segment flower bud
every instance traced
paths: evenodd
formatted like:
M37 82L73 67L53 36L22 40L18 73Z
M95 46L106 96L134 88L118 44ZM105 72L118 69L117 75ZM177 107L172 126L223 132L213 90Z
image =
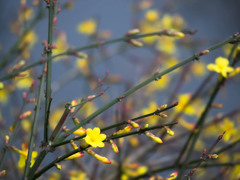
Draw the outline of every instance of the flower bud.
M141 127L142 130L148 128L149 126L149 124L146 124Z
M131 126L127 126L123 129L113 133L113 135L119 135L127 133L131 131L133 127Z
M75 115L72 119L75 125L79 124L81 122L79 120Z
M24 112L23 114L19 116L20 121L21 120L26 118L30 116L32 112L32 111L29 110L29 111Z
M135 35L140 33L140 30L136 28L134 29L132 29L128 31L125 35L126 36L130 36Z
M162 110L167 108L167 104L165 104L161 106L157 109L159 110Z
M118 147L117 147L116 143L112 140L109 141L111 145L111 147L115 153L119 153Z
M9 141L9 136L7 134L5 137L5 144L8 145Z
M201 56L209 53L211 51L207 50L205 50L201 51L198 55L199 56Z
M59 163L55 163L56 168L60 170L62 169L61 165Z
M167 135L168 133L171 137L172 136L174 135L174 131L173 131L169 128L165 126L164 128L165 128Z
M163 34L169 36L173 37L177 37L181 38L185 37L185 34L181 32L171 29L167 29L163 31Z
M2 170L0 173L0 177L1 179L4 175L5 177L6 171L7 170Z
M73 132L73 133L77 135L82 136L86 134L86 129L85 129L81 127L80 128Z
M134 39L130 39L125 42L127 42L132 45L136 47L142 47L143 45L141 41Z
M137 129L138 128L140 128L140 125L137 123L131 120L127 120L127 124L128 123L133 127Z
M169 116L165 115L167 114L161 113L156 114L163 118L167 118Z
M89 149L86 150L88 154L94 157L103 163L107 164L111 164L111 162L108 158L101 156L97 154L93 151Z
M207 159L217 159L218 157L218 155L216 154L211 154L207 156Z
M161 140L162 139L156 136L150 132L148 131L146 131L144 132L146 136L150 138L152 140L158 143L163 143L163 141Z

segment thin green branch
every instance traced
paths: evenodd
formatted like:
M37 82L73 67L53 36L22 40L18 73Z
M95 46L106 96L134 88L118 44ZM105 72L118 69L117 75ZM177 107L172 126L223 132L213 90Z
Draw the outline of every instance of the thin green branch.
M30 165L32 154L33 149L35 140L35 136L37 129L37 122L40 109L41 106L42 96L44 82L45 80L44 71L43 69L43 74L41 76L39 91L38 90L37 105L35 107L35 112L33 122L32 129L30 137L30 141L28 147L28 154L25 167L24 174L24 179L26 178L29 171Z
M50 0L48 6L49 12L49 16L48 33L48 37L47 56L47 65L46 84L46 96L45 109L45 113L44 132L44 142L47 143L48 141L49 116L50 105L51 93L51 85L52 67L52 48L53 34L53 30L54 24L53 26L54 13L55 5L53 1L54 0Z

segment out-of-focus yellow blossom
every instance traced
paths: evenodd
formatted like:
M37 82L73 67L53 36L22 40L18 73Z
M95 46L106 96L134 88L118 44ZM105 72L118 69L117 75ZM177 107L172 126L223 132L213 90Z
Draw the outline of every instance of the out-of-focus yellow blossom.
M233 77L240 73L240 67L236 67L228 76L229 78L232 77Z
M37 41L38 39L37 34L33 31L31 31L27 33L24 37L22 41L19 46L19 49L22 50L22 54L24 59L29 59L30 57L30 51Z
M229 64L229 63L228 59L227 59L223 57L218 57L215 61L216 64L208 64L207 67L210 71L214 71L220 74L224 77L227 78L227 73L229 73L233 71L234 69L232 67L228 66Z
M168 87L170 80L170 79L169 75L165 75L161 77L162 78L152 83L151 86L148 86L145 92L147 93L145 94L151 94L151 93L165 89L167 87Z
M145 19L150 22L154 22L154 21L158 20L159 16L158 11L156 10L148 10L145 14Z
M65 33L64 32L60 32L62 33L59 33L57 38L55 42L52 44L56 45L56 48L52 49L52 55L54 56L61 53L65 51L69 48L69 45L67 43L67 37ZM54 60L65 59L69 56L64 55L66 56L61 56L54 58Z
M33 8L25 8L21 11L20 12L18 18L21 23L25 22L23 21L28 21L32 19L34 11Z
M127 180L133 177L141 175L147 172L148 169L147 166L141 166L138 164L129 164L127 165L123 165L123 173L121 177L121 180Z
M129 136L129 141L130 143L133 147L137 147L139 145L139 141L137 137L133 136L131 136L130 138Z
M16 151L20 156L18 163L18 167L21 168L23 168L25 165L27 159L28 151L28 145L25 143L23 143L22 146L22 150L19 149L14 146L11 147L15 153ZM33 151L32 154L31 163L30 167L32 167L35 161L34 159L37 157L38 153L35 151Z
M6 88L5 89L1 89L0 92L0 103L2 104L6 104L8 102L9 92Z
M223 137L223 140L227 142L228 140L229 142L230 138L236 134L237 134L237 129L234 128L234 122L232 121L228 118L224 118L223 122L221 126L222 131L226 131Z
M77 170L72 170L68 173L70 173L70 180L89 180L89 179L86 174L87 173Z
M142 33L150 33L160 31L161 27L161 23L159 21L157 22L151 23L147 21L142 21L139 26L140 29ZM151 45L158 39L160 38L157 36L148 36L150 37L146 37L142 39L146 44Z
M26 89L30 88L31 84L32 86L33 79L30 74L30 71L28 70L23 72L20 74L24 76L22 77L18 77L17 75L14 79L14 83L15 82L17 88L20 89Z
M170 15L166 14L162 17L161 23L162 22L163 29L171 29L172 27L172 17Z
M86 136L84 139L85 140L87 144L91 145L93 147L104 147L104 143L102 142L106 139L106 135L104 134L100 134L100 129L97 127L93 129L88 128L86 132L87 135Z
M76 61L76 67L80 70L83 75L88 76L90 72L89 67L88 59L82 59L78 58Z
M48 180L60 180L61 178L61 174L58 172L55 171L53 172L49 175Z
M142 113L143 115L147 114L152 113L157 110L158 106L156 102L152 101L149 103L149 104L148 108L146 108L142 109ZM159 116L155 115L154 116L150 116L148 119L148 121L149 123L154 125L155 124L158 122L159 118Z
M159 51L163 52L167 54L174 54L176 52L176 48L175 39L171 37L160 37L156 44L156 49Z
M206 67L205 63L201 62L196 62L192 64L191 68L192 72L195 76L200 77L204 75L205 75L206 71L205 65Z
M97 109L97 107L94 102L88 102L81 108L80 113L85 116L88 116L95 112Z
M0 82L0 90L4 89L4 83Z
M230 180L236 180L240 178L240 165L235 165L230 176ZM240 160L240 155L238 154L234 154L234 158L233 156L234 161L239 162Z
M225 44L227 45L223 46L223 50L226 57L228 57L233 47L233 44ZM234 58L239 50L240 52L240 47L239 44L233 53L232 57L233 56Z
M96 32L97 24L95 20L94 19L90 19L81 23L77 26L77 30L78 32L83 34L86 35L92 35Z
M185 120L181 118L179 121L178 121L180 125L189 130L193 130L195 126L194 124L190 123Z
M21 124L23 128L25 131L26 132L31 132L32 125L29 119L23 119L21 122Z
M57 109L53 111L50 115L49 122L51 130L52 129L54 129L59 121L63 113L63 110L61 109Z
M189 115L193 115L195 114L195 110L193 106L192 105L186 106L189 100L190 100L191 94L183 94L179 96L179 102L178 107L177 105L174 109L178 112L179 112L183 111L185 114Z
M194 149L197 151L202 152L204 146L205 148L206 146L206 145L204 141L200 139L198 139L195 145Z

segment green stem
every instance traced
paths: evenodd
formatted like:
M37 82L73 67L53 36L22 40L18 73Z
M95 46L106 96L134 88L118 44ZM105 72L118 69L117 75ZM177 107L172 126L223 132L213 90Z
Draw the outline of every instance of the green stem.
M24 178L22 179L25 179L26 178L29 171L30 165L32 154L33 148L34 146L35 136L37 128L37 121L40 109L42 97L43 87L44 82L45 78L44 77L44 73L41 76L41 78L39 90L37 100L37 105L35 107L35 112L33 122L32 129L30 137L30 140L28 148L28 154L25 167L24 174ZM44 72L44 70L42 71Z
M49 11L49 16L48 33L48 39L47 56L47 67L46 84L46 95L45 110L45 114L44 131L44 142L47 143L48 141L48 137L49 119L49 113L51 112L47 112L50 110L51 87L52 61L52 48L53 32L53 28L54 10L55 6L53 2L53 0L50 0L48 5Z

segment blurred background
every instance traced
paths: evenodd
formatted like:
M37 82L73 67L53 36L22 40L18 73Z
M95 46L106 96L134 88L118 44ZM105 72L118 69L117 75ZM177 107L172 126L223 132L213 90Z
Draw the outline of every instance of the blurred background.
M240 30L239 12L240 0L214 0L210 1L184 0L175 1L171 0L126 0L118 1L106 0L70 1L58 1L59 10L54 32L54 43L58 47L53 54L58 54L70 48L82 47L90 43L122 37L131 29L138 28L144 33L159 31L168 28L195 32L191 34L186 34L185 38L176 39L167 37L159 37L138 39L143 43L143 47L135 47L125 41L83 51L88 57L65 56L56 59L53 64L52 83L53 98L51 115L52 122L51 127L53 127L61 115L66 103L93 95L97 95L101 92L107 90L104 95L82 109L78 115L79 119L86 117L105 104L154 74L163 70L207 48L228 38ZM224 48L220 48L181 68L142 89L111 108L95 119L88 127L101 127L154 111L159 106L167 103L169 105L176 101L183 104L190 98L207 77L209 78L195 103L188 111L184 112L179 121L180 125L175 132L179 135L188 130L191 125L195 123L208 99L209 95L217 80L219 74L210 72L205 66L210 63L214 63L216 58L220 56L228 58L231 46L229 45ZM30 24L46 4L42 1L0 1L0 59L4 57L17 40L23 29ZM157 146L153 143L147 143L145 138L137 137L130 139L121 146L123 153L118 156L124 161L128 157L125 164L138 163L152 167L170 163L177 155L185 141L181 139L173 139L166 147ZM1 70L0 77L4 76L11 68L15 64L21 60L25 60L27 64L41 60L44 47L42 41L47 40L47 13L45 10L44 16L38 21L33 29L34 33L29 38L33 44L27 44L26 52L20 51L18 55L10 54L9 58L10 64ZM14 121L22 105L22 93L27 91L31 85L23 86L19 85L18 80L3 81L10 92L1 94L0 99L6 99L1 101L1 129L2 139ZM228 80L217 96L215 103L223 104L223 108L214 108L210 113L208 122L216 117L236 110L233 119L239 124L240 119L238 113L240 105L239 91L240 87L240 77L236 76ZM210 145L223 130L224 123L219 123L218 129L205 129L213 132L206 136L202 137L196 149L195 157L198 157L203 148ZM22 128L23 139L28 142L31 119L27 119ZM37 66L30 73L32 79L36 79L42 72L42 66ZM26 15L25 20L21 20L21 3L25 4L23 8L32 10ZM108 170L104 170L105 166L96 166L100 169L96 173L102 174L100 179L107 177ZM168 111L168 123L182 109ZM115 155L100 149L99 152L116 159ZM36 97L39 83L37 80L35 90L31 95L32 98ZM15 139L14 145L20 147L23 141L22 139ZM42 129L39 124L38 143L42 138ZM156 118L146 120L150 123L157 124ZM86 157L82 164L93 163L93 160L86 162L90 159ZM32 104L27 104L24 109L32 109ZM86 172L90 175L94 170L89 168ZM39 121L41 122L44 116L42 111ZM216 174L212 173L213 179L220 170L216 170ZM162 176L167 176L171 172L167 172ZM96 26L90 33L91 26ZM200 179L205 177L203 171ZM82 25L88 26L85 31ZM159 120L159 122L166 122L166 120ZM149 155L142 155L145 151ZM235 128L240 130L236 123ZM36 150L40 149L37 143ZM109 76L105 75L109 70ZM70 123L69 128L74 125ZM233 141L236 137L231 137ZM226 144L231 142L226 140ZM128 148L128 143L132 149ZM60 156L60 152L55 152ZM49 160L56 158L50 157Z

